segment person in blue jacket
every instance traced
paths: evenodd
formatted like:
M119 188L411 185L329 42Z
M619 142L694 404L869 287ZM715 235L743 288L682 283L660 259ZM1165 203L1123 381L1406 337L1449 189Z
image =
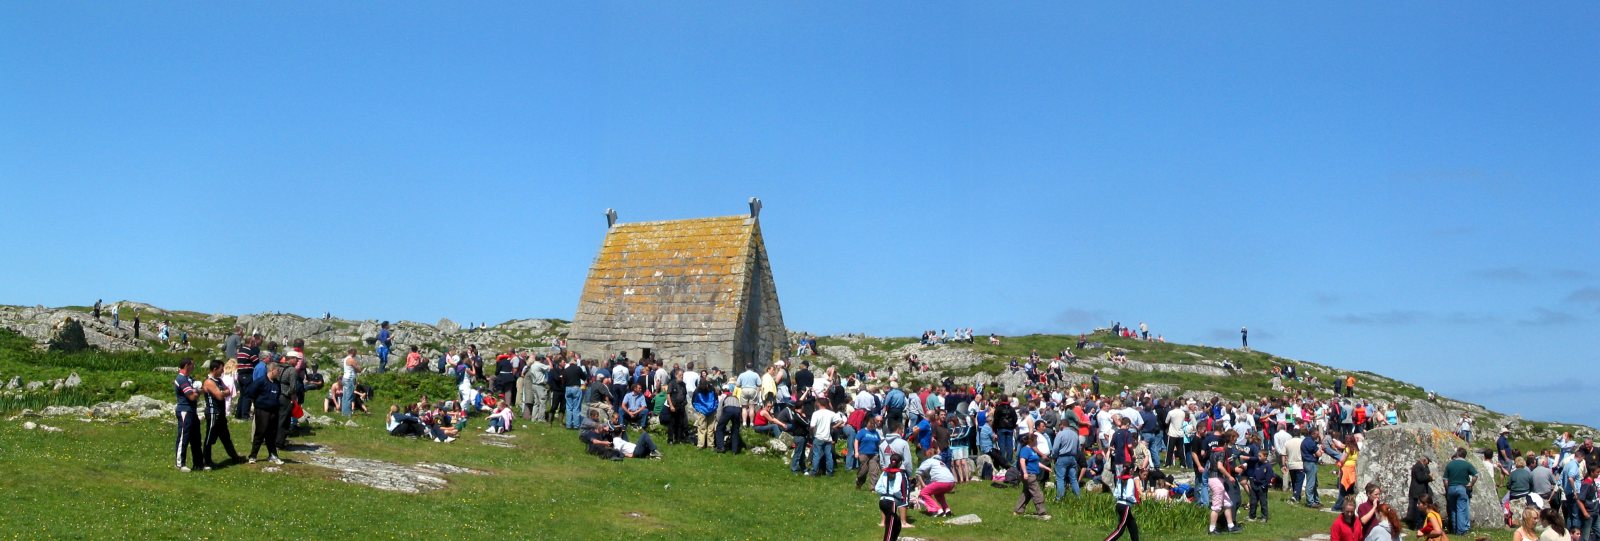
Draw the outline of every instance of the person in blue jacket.
M277 381L281 370L280 365L273 363L269 369L267 377L253 380L247 389L247 395L253 398L253 403L256 413L253 418L254 428L251 451L247 461L253 464L261 447L265 442L268 452L268 459L275 464L282 464L282 460L277 455L277 431L281 389Z
M695 443L697 448L706 448L714 446L714 429L718 400L717 394L708 380L702 378L691 398L692 409L698 416L693 419L696 431Z

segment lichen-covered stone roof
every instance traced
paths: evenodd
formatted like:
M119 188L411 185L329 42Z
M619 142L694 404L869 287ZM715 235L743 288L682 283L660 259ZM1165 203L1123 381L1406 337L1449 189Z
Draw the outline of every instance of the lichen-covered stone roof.
M621 223L611 227L587 278L570 334L573 339L601 341L624 340L665 341L730 340L735 332L746 289L745 274L749 272L754 243L760 241L756 219L745 216L734 216L654 222Z

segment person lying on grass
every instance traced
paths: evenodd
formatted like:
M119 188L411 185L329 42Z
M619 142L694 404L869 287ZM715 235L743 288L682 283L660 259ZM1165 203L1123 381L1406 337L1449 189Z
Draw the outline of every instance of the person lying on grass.
M588 452L604 459L618 461L628 458L642 459L644 458L661 459L661 454L648 433L641 431L637 442L629 442L622 437L622 433L613 428L610 424L598 421L580 433L580 439L587 447Z

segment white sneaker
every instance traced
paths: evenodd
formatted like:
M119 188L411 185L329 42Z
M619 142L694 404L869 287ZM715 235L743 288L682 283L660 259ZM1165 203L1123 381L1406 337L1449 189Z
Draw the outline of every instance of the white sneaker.
M453 437L448 437L443 440L444 443L449 443L457 440Z
M273 464L280 465L284 463L279 457L275 456L270 456L269 459Z
M191 472L191 468L181 466L177 468L180 472L187 473Z
M254 464L258 461L254 458L250 458L249 460L248 458L248 464Z
M493 433L495 432L494 428L490 427L485 429L485 433Z

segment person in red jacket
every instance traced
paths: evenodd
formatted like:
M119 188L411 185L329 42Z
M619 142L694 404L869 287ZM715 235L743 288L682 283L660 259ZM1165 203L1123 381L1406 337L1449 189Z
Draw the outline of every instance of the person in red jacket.
M1353 497L1345 501L1340 514L1333 522L1330 531L1331 541L1361 541L1363 537L1362 528L1355 511L1356 507Z

